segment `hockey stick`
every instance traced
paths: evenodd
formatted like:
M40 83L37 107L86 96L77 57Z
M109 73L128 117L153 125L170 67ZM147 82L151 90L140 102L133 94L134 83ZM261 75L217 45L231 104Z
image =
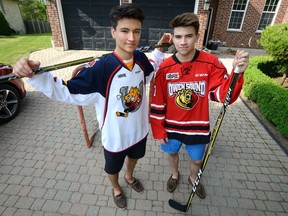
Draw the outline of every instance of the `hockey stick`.
M63 63L53 65L44 67L40 67L36 69L33 70L34 73L37 74L56 70L61 69L68 67L74 66L80 64L86 63L91 61L95 59L95 58L99 58L102 56L97 56L99 57L89 57L81 59L71 61ZM6 74L8 75L0 76L0 83L22 78L24 77L20 77L13 74ZM167 47L171 46L171 44L169 43L164 43L160 45L157 45L157 44L153 46L154 48Z
M64 68L73 66L84 63L89 62L93 60L98 57L88 57L86 58L80 59L67 62L53 65L44 67L40 67L36 69L33 70L34 73L37 74L45 72L52 71ZM6 74L8 75L0 76L0 83L9 81L21 78L23 78L24 77L20 77L13 74Z
M202 163L196 178L191 192L188 200L186 204L184 205L183 205L172 199L169 199L169 205L173 208L175 209L183 212L187 212L191 204L197 188L208 160L210 156L212 150L218 133L221 125L228 106L237 80L240 72L240 68L238 65L235 70L231 81L224 101L214 127L211 137L209 146L206 152L205 151L204 159Z

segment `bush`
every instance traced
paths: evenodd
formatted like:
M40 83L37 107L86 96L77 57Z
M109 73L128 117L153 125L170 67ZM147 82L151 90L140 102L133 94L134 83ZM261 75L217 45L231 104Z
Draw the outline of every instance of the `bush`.
M287 47L288 41L288 23L280 23L282 24L277 24L273 26L267 26L264 30L261 35L261 37L258 41L258 44L262 45L266 53L270 54L276 62L279 62L276 64L282 65L281 70L281 72L284 74L283 79L283 83L288 74L288 45Z
M274 57L274 59L278 61L278 60L287 62L288 60L288 45L287 47L288 41L288 23L280 23L282 24L277 24L273 26L267 26L264 30L261 35L261 37L258 41L258 44L262 45L266 52L272 56Z
M0 10L0 27L1 25L0 31L0 35L5 35L7 36L12 34L12 31L9 25L9 24L4 16Z
M243 88L244 93L246 97L255 102L258 106L261 112L265 117L268 120L273 123L278 130L285 136L288 137L288 111L288 90L284 88L259 70L259 65L269 61L270 57L260 56L262 57L254 57L250 59L250 63L244 75L245 77L245 82Z

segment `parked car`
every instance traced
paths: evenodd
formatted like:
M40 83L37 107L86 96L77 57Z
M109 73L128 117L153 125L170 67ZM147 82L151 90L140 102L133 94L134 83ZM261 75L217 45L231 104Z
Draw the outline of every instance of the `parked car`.
M6 123L10 121L16 117L20 109L21 105L21 101L26 95L26 91L24 85L24 83L22 79L19 79L15 80L9 81L2 83L0 83L0 124ZM12 73L13 69L11 66L6 64L0 63L0 76L6 75Z

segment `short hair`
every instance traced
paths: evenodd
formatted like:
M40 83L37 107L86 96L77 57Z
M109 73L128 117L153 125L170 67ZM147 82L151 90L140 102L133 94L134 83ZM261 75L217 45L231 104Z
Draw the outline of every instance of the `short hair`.
M185 13L183 13L179 15L178 15L174 18L173 19L170 23L170 25L172 28L173 29L177 27L184 27L193 26L195 28L196 32L196 34L198 34L199 28L200 25L199 20L196 14L189 12Z
M130 19L134 19L139 20L142 25L145 18L144 13L144 12L136 5L132 3L124 3L124 4L113 7L110 12L110 16L111 26L115 29L117 25L119 20L126 18Z

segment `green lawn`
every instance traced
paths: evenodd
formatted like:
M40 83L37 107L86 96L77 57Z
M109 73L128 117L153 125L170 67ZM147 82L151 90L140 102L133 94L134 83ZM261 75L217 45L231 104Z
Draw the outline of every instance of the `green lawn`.
M30 53L39 50L47 48L52 47L51 42L51 34L27 34L25 35L17 35L0 38L0 63L2 63L9 64L13 66L20 58L28 58Z

